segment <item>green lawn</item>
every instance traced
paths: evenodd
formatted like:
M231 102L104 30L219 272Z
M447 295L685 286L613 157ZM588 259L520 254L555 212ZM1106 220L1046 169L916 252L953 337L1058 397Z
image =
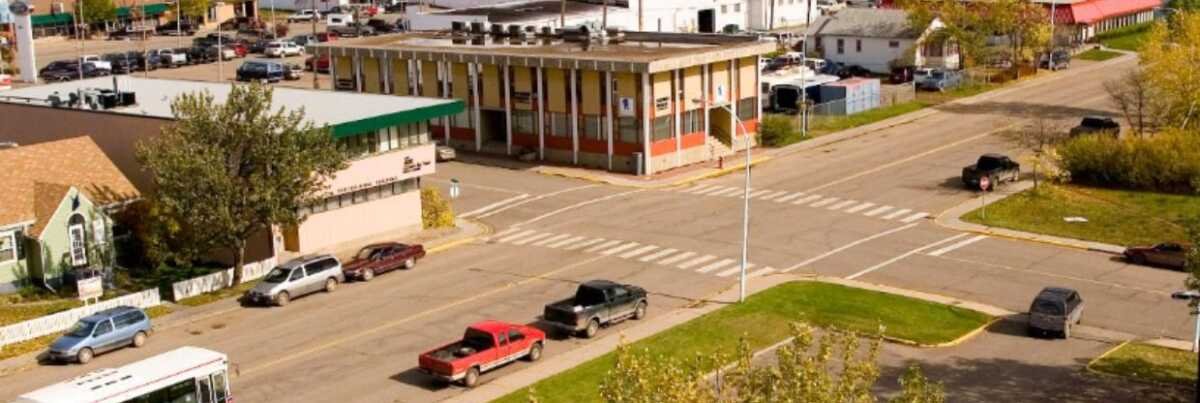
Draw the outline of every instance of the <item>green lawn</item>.
M1188 385L1193 384L1197 377L1197 369L1196 354L1183 350L1179 350L1139 343L1128 343L1093 363L1089 367L1093 370L1104 373L1154 382Z
M989 322L991 318L979 312L883 293L818 282L791 282L751 295L744 304L731 305L632 344L635 349L646 349L650 354L678 359L709 355L721 351L732 353L743 336L753 349L760 349L785 339L791 335L789 323L803 321L822 327L837 327L871 334L884 325L886 336L931 344L951 341ZM605 375L614 365L615 354L609 353L534 384L540 402L599 402L598 388ZM525 402L529 391L522 389L497 400L501 402Z
M1200 197L1195 196L1167 194L1042 183L1040 191L1027 190L990 205L986 209L986 221L978 209L963 216L964 221L1016 230L1126 246L1150 244L1168 240L1182 241L1186 238L1185 231L1178 223L1190 216L1200 215ZM1072 223L1064 221L1064 217L1086 217L1087 223Z
M1121 56L1122 54L1118 52L1096 49L1092 49L1074 56L1078 59L1092 61L1104 61Z
M1097 35L1095 39L1100 42L1106 47L1129 51L1138 51L1147 36L1153 23L1143 23L1122 28Z
M82 305L80 301L72 299L61 299L52 301L14 304L10 305L8 304L0 305L0 326L8 325L48 315L78 307Z
M811 136L819 136L869 124L919 110L930 105L926 103L917 101L910 101L889 106L870 110L856 114L846 116L810 115L809 131Z

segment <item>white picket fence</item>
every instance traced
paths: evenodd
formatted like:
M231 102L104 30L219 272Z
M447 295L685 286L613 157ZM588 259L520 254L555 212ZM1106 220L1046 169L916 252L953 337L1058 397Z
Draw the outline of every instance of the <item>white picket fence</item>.
M172 285L172 297L175 301L232 286L233 276L233 267L225 270L194 278L177 282ZM243 266L243 281L253 280L263 277L272 268L276 266L276 259L272 257L256 262L248 263Z
M124 305L142 308L148 308L162 304L158 289L148 289L140 292L123 296L78 308L53 314L7 326L0 327L0 348L6 345L28 340L66 330L82 318L102 310Z

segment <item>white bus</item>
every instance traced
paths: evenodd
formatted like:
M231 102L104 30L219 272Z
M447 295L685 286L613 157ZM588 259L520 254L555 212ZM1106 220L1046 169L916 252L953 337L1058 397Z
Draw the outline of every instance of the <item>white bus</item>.
M228 360L224 354L197 347L183 347L115 369L102 369L22 395L14 403L232 403L227 375Z

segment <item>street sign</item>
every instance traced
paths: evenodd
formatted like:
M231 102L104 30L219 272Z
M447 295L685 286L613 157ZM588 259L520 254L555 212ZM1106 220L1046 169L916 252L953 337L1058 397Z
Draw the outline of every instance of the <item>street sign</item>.
M984 176L979 179L979 184L981 191L988 191L991 185L989 177L985 176Z
M634 106L633 97L620 97L618 103L619 107L619 111L618 115L621 117L632 117L636 116L636 112Z

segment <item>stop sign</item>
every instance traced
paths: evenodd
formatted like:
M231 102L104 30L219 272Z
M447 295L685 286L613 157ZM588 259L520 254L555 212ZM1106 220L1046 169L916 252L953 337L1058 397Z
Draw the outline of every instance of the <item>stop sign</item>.
M988 176L984 176L979 179L979 184L981 191L987 191L990 187L990 179Z

